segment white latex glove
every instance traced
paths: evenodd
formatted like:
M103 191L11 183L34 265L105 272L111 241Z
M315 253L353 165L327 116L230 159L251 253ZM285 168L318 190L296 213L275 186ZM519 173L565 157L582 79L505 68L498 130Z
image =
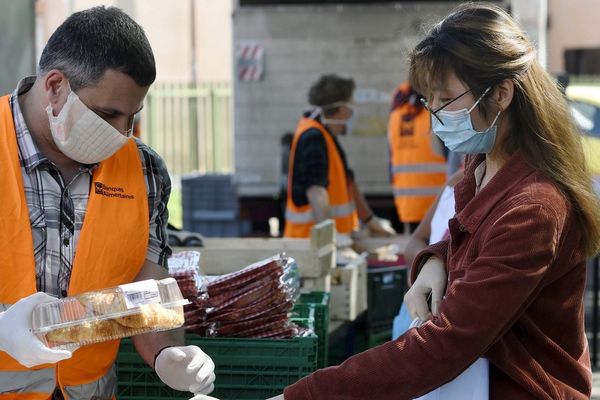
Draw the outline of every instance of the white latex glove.
M64 350L54 350L46 347L38 337L31 332L32 311L36 305L56 300L57 299L42 292L38 292L20 300L3 313L0 313L0 350L7 353L25 367L31 367L48 363L54 363L72 357L72 352Z
M155 365L155 370L160 379L167 385L176 390L193 392L191 393L205 395L213 392L215 377L214 370L215 366L211 358L198 347L190 345L191 346L170 347L163 349L156 358Z
M375 236L383 236L387 237L391 236L396 235L396 231L392 228L390 220L383 219L376 216L372 216L374 217L367 223L368 230Z
M447 274L443 262L435 257L430 257L422 267L414 283L404 296L404 301L412 319L418 318L423 322L432 318L432 313L437 317L439 306L442 300L447 282ZM431 299L431 311L429 310L428 299Z
M190 399L188 400L220 400L218 399L207 395L199 394Z
M353 243L353 239L350 235L337 232L336 231L335 239L336 247L338 248L342 248L351 247Z
M218 400L216 398L204 395L197 395L190 399L191 400ZM266 400L284 400L284 398L283 394L276 396L269 399Z

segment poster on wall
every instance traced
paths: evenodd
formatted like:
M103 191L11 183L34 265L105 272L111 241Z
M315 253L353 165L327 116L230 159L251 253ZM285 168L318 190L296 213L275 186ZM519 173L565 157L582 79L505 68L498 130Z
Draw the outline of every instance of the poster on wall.
M259 43L255 41L244 41L239 44L236 52L237 70L238 80L244 82L250 82L262 80L264 73L264 47Z

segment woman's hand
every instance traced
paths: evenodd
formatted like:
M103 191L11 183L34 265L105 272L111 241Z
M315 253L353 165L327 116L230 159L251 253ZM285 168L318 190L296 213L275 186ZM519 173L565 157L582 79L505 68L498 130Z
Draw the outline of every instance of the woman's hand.
M404 301L410 314L413 319L419 317L423 322L432 318L432 314L438 316L438 310L444 294L447 281L447 275L444 264L441 260L435 257L430 257L424 264L413 285L404 296ZM431 312L428 305L428 299L431 299Z

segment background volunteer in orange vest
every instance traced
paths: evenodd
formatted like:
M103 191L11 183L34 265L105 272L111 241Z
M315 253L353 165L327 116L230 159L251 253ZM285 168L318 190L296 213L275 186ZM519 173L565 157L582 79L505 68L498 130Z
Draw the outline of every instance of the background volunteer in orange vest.
M431 126L429 115L420 102L421 97L408 82L399 85L394 95L388 125L388 139L390 151L390 159L391 177L394 193L394 199L399 220L407 226L410 232L414 231L443 188L446 180L446 161L442 153L444 147L431 132ZM441 144L434 148L433 140Z
M95 7L72 15L54 33L42 52L37 76L24 78L13 93L0 99L0 237L0 399L113 399L117 383L113 363L118 349L118 340L83 347L71 352L46 348L30 331L32 310L36 304L79 293L152 278L159 279L168 277L166 266L171 251L167 243L167 203L170 192L170 179L163 161L153 150L130 135L134 116L141 110L145 96L156 75L154 56L142 28L118 8ZM141 357L155 369L159 377L172 388L198 393L208 393L213 389L214 363L197 346L184 346L183 330L179 329L133 337L133 342Z
M285 237L308 237L311 226L328 218L335 219L338 236L338 245L349 245L352 241L350 235L357 227L359 218L372 233L379 235L391 235L395 233L389 224L375 216L355 182L353 172L349 169L345 153L338 140L339 135L346 135L351 132L356 115L355 107L352 102L355 85L353 79L331 74L322 76L309 89L308 100L313 109L305 113L299 123L293 139L290 160L286 214Z

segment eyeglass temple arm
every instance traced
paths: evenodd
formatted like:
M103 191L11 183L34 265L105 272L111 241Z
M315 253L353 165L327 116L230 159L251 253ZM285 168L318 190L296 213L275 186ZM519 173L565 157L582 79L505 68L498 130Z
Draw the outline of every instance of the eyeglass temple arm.
M450 101L444 104L432 112L436 113L438 112L447 106L451 104L459 99L472 90L473 89L468 89L468 90L464 92Z

